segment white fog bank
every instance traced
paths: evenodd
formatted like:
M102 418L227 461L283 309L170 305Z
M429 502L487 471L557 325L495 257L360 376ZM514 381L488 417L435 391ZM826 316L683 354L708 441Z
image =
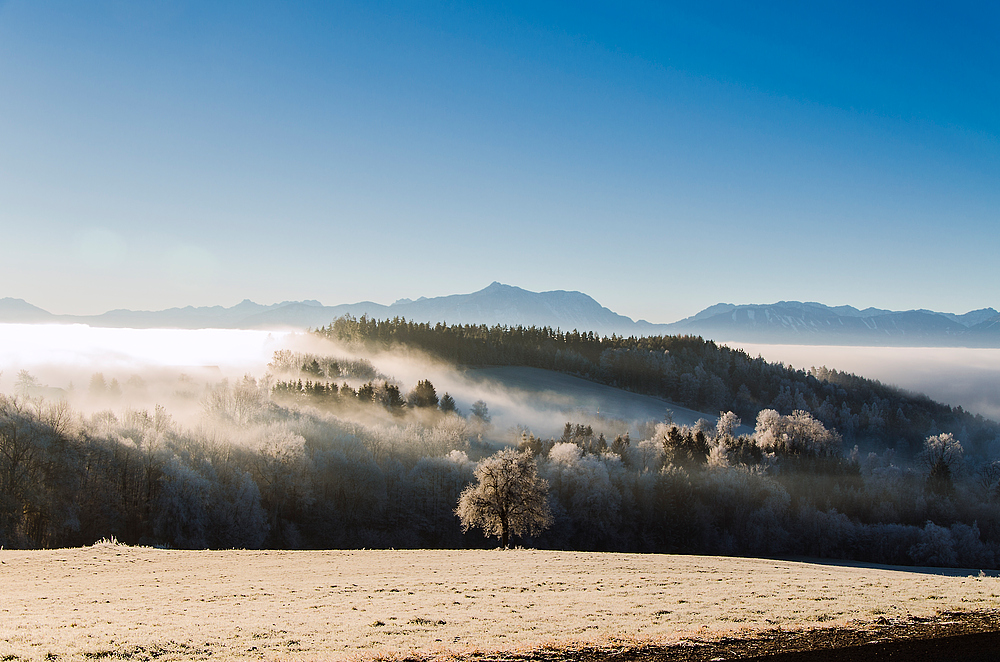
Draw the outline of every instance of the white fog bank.
M84 325L36 324L0 324L0 367L3 383L12 381L19 370L28 370L43 380L49 380L60 386L67 375L77 379L96 371L105 371L127 377L130 373L159 368L211 368L226 376L239 375L248 370L256 372L267 363L274 351L282 346L288 333L251 330L202 329L198 330L101 328Z
M95 372L123 383L135 374L151 380L159 373L172 379L182 372L210 383L247 374L262 376L275 350L285 348L347 357L353 353L307 334L256 330L206 329L199 330L98 328L84 325L0 324L0 391L10 391L21 370L27 370L44 385L64 389L72 384L84 390ZM923 393L939 401L1000 421L1000 349L861 347L724 343L768 360L806 369L823 365ZM430 378L440 392L449 391L464 411L478 398L486 401L502 425L526 424L540 431L563 425L566 411L579 410L581 403L559 405L539 397L546 385L521 383L507 371L496 385L486 378L502 376L460 371L411 352L370 355L378 369L410 388L420 379ZM636 412L616 412L604 396L589 408L627 420L637 416ZM661 419L666 406L658 402L642 409L657 410L652 418Z
M804 369L821 366L857 374L908 390L924 393L933 399L996 420L1000 420L1000 349L964 348L861 347L820 345L779 345L726 342L721 344L742 349L752 356L761 356L769 362L780 362Z

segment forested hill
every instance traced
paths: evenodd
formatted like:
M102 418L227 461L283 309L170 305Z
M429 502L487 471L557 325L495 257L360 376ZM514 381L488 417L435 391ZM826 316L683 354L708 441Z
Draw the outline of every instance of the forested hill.
M426 324L401 319L383 320L345 316L314 332L339 342L388 347L402 345L418 349L445 361L468 366L529 366L564 372L636 392L655 395L699 411L712 412L731 410L750 421L766 407L787 415L796 410L807 411L828 426L836 428L848 442L881 447L893 447L903 455L917 452L928 435L947 432L962 436L970 453L986 456L988 444L998 437L1000 426L995 422L877 381L823 367L801 370L751 357L743 351L691 336L607 337L588 332L564 332L545 327Z

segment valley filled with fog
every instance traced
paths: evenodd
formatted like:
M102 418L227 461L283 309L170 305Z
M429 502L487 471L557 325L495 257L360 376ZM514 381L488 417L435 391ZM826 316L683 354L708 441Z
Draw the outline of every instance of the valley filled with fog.
M853 373L907 390L925 394L935 400L996 420L1000 420L1000 348L928 347L880 347L817 345L790 345L725 342L729 346L742 349L752 356L761 356L768 361L789 364L800 369L823 366Z
M226 329L140 329L91 327L79 324L0 324L0 391L11 391L19 370L28 370L43 385L54 389L85 390L95 372L124 384L136 376L146 382L186 375L208 382L252 376L263 376L274 351L281 348L322 349L314 338L297 332ZM799 369L823 366L877 380L995 420L1000 419L1000 348L902 347L760 344L722 341L725 345ZM582 409L600 414L601 399L580 390L574 391L566 383L546 384L544 375L501 370L498 381L524 389L499 389L489 370L457 371L439 364L383 357L392 376L405 382L427 377L442 386L466 406L479 399L488 400L507 425L541 426L542 433L550 435L562 414ZM663 401L640 401L631 398L625 409L612 407L605 414L629 420L658 419L668 407L679 422L693 423L698 413ZM541 412L560 413L554 417L525 411L528 402ZM604 399L613 403L615 395L605 390ZM548 397L537 398L537 391L549 391Z
M506 367L461 369L414 352L361 353L303 332L218 329L132 329L50 324L0 324L0 392L16 393L19 373L26 371L35 380L26 395L65 400L74 407L92 413L103 409L150 408L159 405L195 420L201 417L204 393L222 381L238 381L248 376L258 380L267 376L274 353L281 350L371 361L376 374L410 386L425 378L455 398L458 409L467 412L476 400L488 403L494 435L505 438L522 427L546 436L558 436L569 416L576 422L603 422L623 433L649 421L661 421L668 412L676 422L693 425L703 414L654 397L629 393L574 377L531 368ZM362 379L345 379L355 388L364 384L369 375Z
M493 532L467 527L457 506L489 461L511 452L538 472L543 527L516 531L516 543L549 549L827 557L881 563L996 568L1000 559L1000 425L957 408L837 368L866 350L847 349L814 369L794 368L695 337L661 336L622 338L533 327L454 326L343 317L310 332L100 329L77 325L0 325L0 492L0 544L8 548L74 546L110 537L131 544L187 548L457 548L494 546ZM932 365L959 381L982 350L907 350L879 368Z

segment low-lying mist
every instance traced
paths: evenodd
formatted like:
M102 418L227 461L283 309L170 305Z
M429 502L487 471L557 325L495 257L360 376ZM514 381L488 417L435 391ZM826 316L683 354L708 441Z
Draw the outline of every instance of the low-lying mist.
M85 325L35 324L0 324L0 369L4 370L1 384L11 382L19 370L29 370L41 380L63 387L71 381L78 385L88 379L95 372L105 372L109 377L126 378L132 374L154 371L209 370L223 377L232 377L265 365L273 351L282 347L290 332L243 330L204 329L199 330L98 328Z
M416 351L361 352L306 333L213 329L196 330L99 328L82 325L0 324L0 392L15 393L20 388L26 394L65 401L85 413L128 408L151 409L157 405L165 406L179 423L195 425L203 413L206 392L223 381L234 382L248 376L260 380L281 378L269 365L276 351L285 350L324 357L369 361L380 377L397 385L404 394L422 380L431 380L439 396L448 393L455 400L459 413L468 414L476 402L486 402L492 421L491 434L496 438L512 442L525 429L541 436L558 436L567 421L586 424L611 436L645 429L649 423L670 418L680 424L692 424L703 415L654 397L633 394L565 375L557 375L531 368L460 369ZM338 415L362 424L384 423L384 412L347 409ZM333 380L358 389L367 379L346 377ZM28 372L33 382L24 384L22 371ZM388 419L403 425L406 420Z
M0 324L0 392L15 392L51 400L65 400L73 407L89 413L103 409L124 407L151 408L157 405L167 406L184 420L199 411L201 398L206 385L251 374L262 374L268 359L291 335L287 332L206 329L198 330L98 328L85 325L33 324Z
M430 380L440 397L446 393L454 398L459 414L468 415L477 401L487 404L494 438L515 442L524 429L539 435L559 437L567 421L590 426L610 436L629 432L635 434L666 418L681 424L693 425L700 417L714 424L717 416L695 412L658 398L625 392L575 377L527 367L463 368L436 359L416 350L397 348L387 351L362 351L309 334L298 334L285 337L284 345L295 351L321 356L368 361L382 377L397 384L404 394L422 380ZM348 379L343 380L356 389L365 379ZM343 411L338 415L357 418L360 414Z
M474 402L487 402L496 430L528 429L540 435L557 435L567 420L587 423L617 433L669 417L681 424L692 424L703 415L653 397L630 394L624 398L619 390L567 376L518 367L462 369L436 361L417 351L360 353L310 334L278 331L211 329L196 330L95 328L84 325L0 324L0 391L13 393L20 371L27 371L36 381L32 394L68 400L73 406L89 412L121 405L148 408L161 403L184 417L186 411L197 413L198 399L205 389L224 380L236 380L248 375L260 379L269 373L268 364L277 349L371 361L380 373L405 391L424 379L430 380L441 394L447 392L454 398L460 412L468 413ZM749 353L802 368L825 366L879 380L996 420L1000 419L1000 349L863 347L726 343ZM95 375L105 383L94 383Z
M553 548L729 554L830 556L880 562L996 567L1000 554L1000 438L995 424L852 377L821 381L693 338L652 339L651 346L620 346L583 336L553 337L551 331L496 332L496 344L510 353L432 353L467 348L475 341L451 330L364 326L343 318L336 333L273 334L242 331L172 331L0 325L0 402L0 546L26 548L88 544L109 535L130 543L191 547L459 547L491 544L482 535L463 532L454 514L461 493L476 480L477 463L511 443L536 464L552 510L551 528L526 543ZM729 412L708 417L634 391L663 395L700 409ZM370 342L377 332L410 333L407 342Z
M728 346L742 349L752 356L761 356L769 362L782 362L801 369L822 366L856 374L914 392L924 393L934 400L980 414L993 420L1000 420L1000 349L920 347L864 347L817 345L780 345L725 342Z

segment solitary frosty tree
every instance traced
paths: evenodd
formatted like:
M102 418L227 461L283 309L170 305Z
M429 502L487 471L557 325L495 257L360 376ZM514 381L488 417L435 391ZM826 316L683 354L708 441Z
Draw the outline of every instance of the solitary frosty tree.
M461 520L463 532L473 527L481 528L487 536L499 536L503 548L508 548L511 532L515 535L536 534L546 529L553 521L546 497L549 484L538 476L536 464L530 453L507 448L481 461L475 471L476 483L467 486L461 493L456 513Z

